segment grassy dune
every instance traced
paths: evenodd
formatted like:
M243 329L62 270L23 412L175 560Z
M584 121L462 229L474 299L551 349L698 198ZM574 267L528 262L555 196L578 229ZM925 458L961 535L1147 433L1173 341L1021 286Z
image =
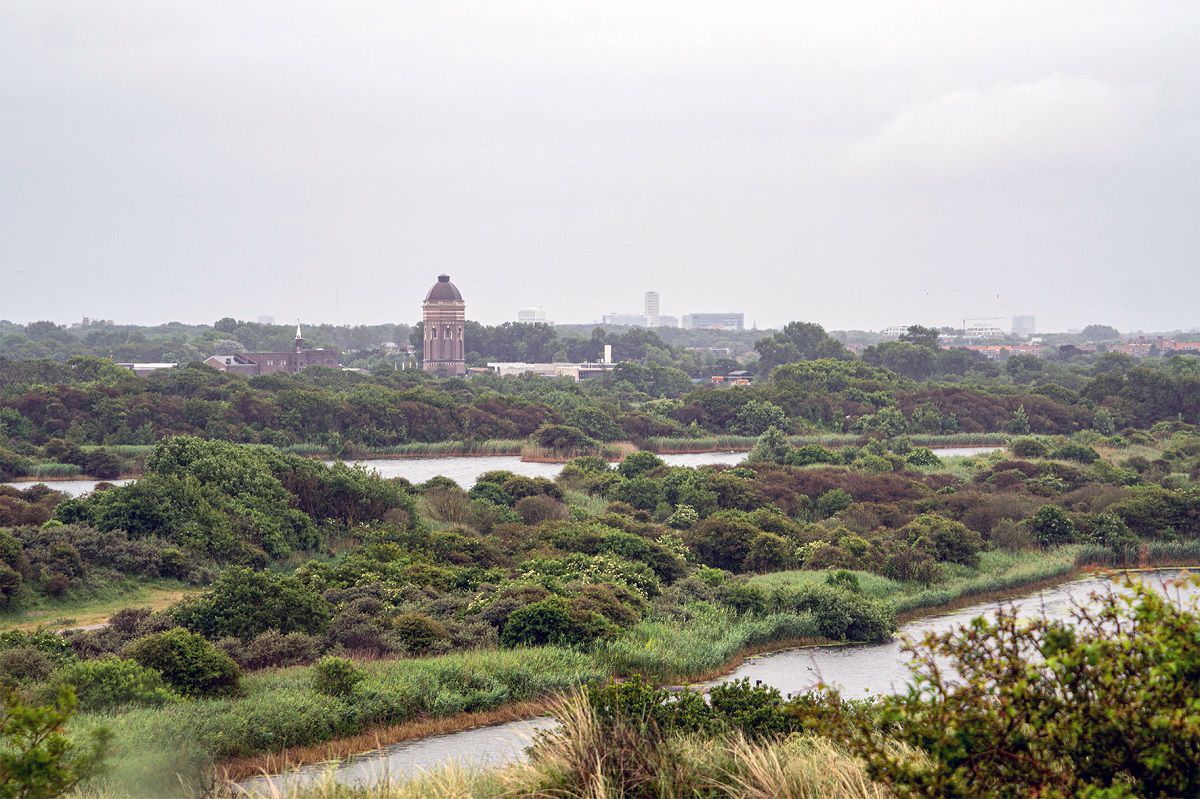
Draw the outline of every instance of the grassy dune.
M168 607L198 590L173 580L124 580L93 591L84 596L69 596L58 600L42 597L19 609L0 613L0 632L15 629L33 630L39 627L62 628L83 627L105 623L115 612L127 607L149 607L156 610Z

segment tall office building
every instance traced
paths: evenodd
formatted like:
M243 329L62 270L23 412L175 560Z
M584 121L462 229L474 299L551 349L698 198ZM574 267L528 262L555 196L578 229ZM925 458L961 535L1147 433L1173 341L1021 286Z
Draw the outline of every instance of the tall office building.
M644 314L646 318L647 326L652 328L660 326L660 297L658 291L646 291L644 297Z
M739 331L744 329L744 313L699 313L687 314L683 316L683 328L688 329L711 329L731 331Z
M1012 317L1012 335L1020 337L1028 337L1034 335L1036 331L1035 317L1031 315L1017 315Z
M540 306L518 309L516 322L526 324L550 324L545 307Z

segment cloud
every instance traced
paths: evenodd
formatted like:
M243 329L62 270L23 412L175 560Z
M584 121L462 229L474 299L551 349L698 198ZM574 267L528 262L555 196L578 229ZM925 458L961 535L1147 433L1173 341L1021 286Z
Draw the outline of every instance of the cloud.
M1088 77L1067 77L1055 75L1034 82L959 89L905 109L887 122L877 134L853 143L844 159L853 172L865 175L919 174L938 178L969 177L992 173L1063 167L1106 165L1120 159L1144 134L1148 115L1153 107L1152 97L1143 89L1112 86Z

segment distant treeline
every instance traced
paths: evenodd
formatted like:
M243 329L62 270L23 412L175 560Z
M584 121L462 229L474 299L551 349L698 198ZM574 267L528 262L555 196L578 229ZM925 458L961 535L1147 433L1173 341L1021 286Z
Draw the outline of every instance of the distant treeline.
M935 363L967 364L962 374L946 373L922 381L854 357L814 325L791 327L758 345L764 361L777 363L769 376L750 386L723 388L695 384L685 371L652 361L653 345L647 337L644 360L620 363L610 375L579 383L535 377L438 379L414 370L382 370L374 375L313 369L299 375L278 374L247 379L194 364L140 378L100 358L75 358L65 362L0 360L0 446L35 457L48 445L150 444L167 435L188 434L229 441L289 445L387 447L412 442L524 439L547 425L569 429L543 437L551 440L640 441L653 437L756 436L773 427L790 433L849 432L875 436L1001 432L1067 434L1091 427L1106 435L1127 427L1145 428L1159 421L1200 421L1200 358L1188 356L1141 362L1115 354L1073 363L1013 358L1002 368L988 362L961 361L950 352L907 342L906 347L926 350Z

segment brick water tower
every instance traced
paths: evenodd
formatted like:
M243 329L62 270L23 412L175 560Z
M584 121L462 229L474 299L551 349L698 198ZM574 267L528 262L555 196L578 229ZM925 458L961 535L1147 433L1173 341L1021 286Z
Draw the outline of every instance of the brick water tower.
M423 303L424 345L423 369L428 372L461 376L466 374L464 333L465 321L465 305L461 293L450 281L449 275L438 275L438 282L431 287Z

